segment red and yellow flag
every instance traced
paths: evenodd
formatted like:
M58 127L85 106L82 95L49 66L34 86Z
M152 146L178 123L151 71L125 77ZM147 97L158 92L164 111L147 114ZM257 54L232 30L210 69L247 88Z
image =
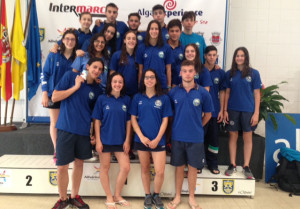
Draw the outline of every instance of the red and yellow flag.
M1 76L0 74L1 80L0 84L1 86L1 94L3 99L7 101L11 98L12 94L11 70L11 50L9 40L7 25L6 12L6 7L5 0L2 0L1 23L1 27L0 25L1 30L0 37L1 42L0 53L2 55L0 63L1 65Z

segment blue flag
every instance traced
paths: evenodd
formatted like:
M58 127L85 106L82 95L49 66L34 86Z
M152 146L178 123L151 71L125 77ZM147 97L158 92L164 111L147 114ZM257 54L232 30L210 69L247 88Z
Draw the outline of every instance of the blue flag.
M40 83L41 65L41 54L40 37L38 21L37 17L36 2L35 0L31 0L31 5L28 32L27 41L26 45L28 61L27 62L27 71L28 71L27 75L28 97L30 101L34 95L35 95L37 90Z

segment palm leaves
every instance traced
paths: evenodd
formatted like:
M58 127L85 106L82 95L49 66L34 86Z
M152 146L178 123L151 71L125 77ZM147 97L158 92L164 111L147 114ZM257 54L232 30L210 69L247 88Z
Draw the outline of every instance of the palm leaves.
M282 102L284 101L288 101L285 97L281 96L278 91L279 87L279 85L287 83L286 81L282 81L281 83L274 85L272 85L260 90L261 94L260 112L259 116L259 120L260 122L263 118L265 121L268 120L268 115L269 115L272 122L274 126L275 131L276 130L278 129L278 125L274 115L273 114L267 114L270 113L282 113L282 109L284 106ZM291 116L287 114L283 115L288 119L294 124L296 124L296 123L295 119Z

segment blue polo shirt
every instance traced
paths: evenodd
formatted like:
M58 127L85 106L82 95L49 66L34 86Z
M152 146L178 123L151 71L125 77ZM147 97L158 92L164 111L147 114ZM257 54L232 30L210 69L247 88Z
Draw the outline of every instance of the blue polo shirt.
M92 35L92 33L90 30L88 33L84 33L80 28L77 30L75 30L76 35L77 33L78 39L78 49L82 49L82 47L84 43L87 39L91 39ZM62 41L61 40L56 43L59 45L60 45Z
M63 54L59 53L61 52L55 53L50 52L47 58L42 72L41 79L42 87L42 91L46 91L48 92L48 96L51 97L52 95L53 90L65 73L65 72L73 70L72 69L73 57L70 57L68 60Z
M126 138L126 122L130 120L129 110L130 106L130 98L131 97L127 96L116 98L114 96L102 95L98 97L92 116L93 118L101 121L100 133L100 137L102 144L109 145L123 145Z
M135 59L134 55L130 56L131 55L127 54L128 62L129 63L125 65L123 64L119 64L120 61L121 51L118 51L114 53L111 59L110 66L110 70L113 70L120 73L124 76L126 88L126 94L130 96L132 96L138 92L138 70L136 62L135 64Z
M200 73L196 73L195 78L195 82L201 86L204 87L211 87L213 84L211 80L211 77L209 71L206 67L203 66L202 72L199 74Z
M181 64L184 59L184 48L185 48L179 41L179 46L175 47L174 49L168 44L171 47L173 59L174 61L172 64L171 68L172 70L172 84L177 85L179 85L181 82L180 72L181 68Z
M81 72L86 69L86 65L88 62L90 58L90 55L86 52L84 56L77 56L72 65L72 68L80 72ZM98 77L101 79L101 83L100 86L104 89L106 86L107 80L108 68L109 64L109 60L102 58L101 59L103 60L104 64L104 69L100 76Z
M195 87L188 92L182 87L182 83L181 85L177 86L170 91L169 94L174 111L173 123L172 128L172 139L177 141L197 143L203 143L204 139L204 132L202 122L202 113L204 112L206 113L214 111L212 100L209 92L202 87L195 83Z
M142 34L146 32L139 32L138 30L137 34L138 46L144 43L145 36L146 35Z
M196 44L199 48L201 60L201 61L203 64L205 60L204 56L204 53L206 46L205 40L204 40L203 36L201 36L195 33L193 33L190 35L186 34L183 32L182 31L180 38L181 43L186 46L187 45L192 43Z
M123 42L123 40L125 33L129 30L126 24L122 21L116 21L116 30L117 28L116 36L117 40L116 41L116 50L121 50ZM106 25L105 21L103 25L103 22L99 27L95 25L92 31L94 33L92 34L100 33L104 27L105 23Z
M70 133L86 136L90 136L91 122L91 116L94 105L98 97L102 92L101 88L96 84L89 84L88 85L86 81L82 83L80 88L67 98L61 101L60 111L58 119L56 124L56 128ZM76 73L72 71L67 71L64 75L58 84L54 89L59 91L66 90L74 86L76 77L80 73Z
M155 46L150 46L146 47L144 43L138 47L138 49L136 55L136 62L139 64L143 64L143 71L148 70L146 69L151 69L155 70L158 75L158 79L159 78L163 89L167 89L167 84L166 65L168 64L172 64L173 62L172 50L171 47L165 44L161 47Z
M242 72L239 70L237 70L235 75L234 76L230 78L230 74L231 70L227 71L226 74L226 88L230 88L230 94L228 102L228 109L236 111L247 112L254 112L255 108L254 94L254 90L262 88L262 83L260 77L260 75L258 71L254 69L251 69L250 76L246 76L245 78L242 78Z
M169 117L173 115L170 100L167 95L158 96L154 96L150 98L145 94L138 93L134 97L131 105L130 112L131 115L137 116L138 124L144 136L145 136L151 140L154 140L157 136L159 132L162 122L162 118ZM160 141L158 145L162 146L166 144L166 138L164 134ZM136 143L137 142L142 143L140 139L136 133L134 139Z
M220 105L219 92L226 89L225 84L225 71L221 69L216 70L214 67L210 72L211 79L213 84L211 87L209 92L212 98L212 99L214 106L214 112L212 112L212 117L218 117L218 115L220 111Z

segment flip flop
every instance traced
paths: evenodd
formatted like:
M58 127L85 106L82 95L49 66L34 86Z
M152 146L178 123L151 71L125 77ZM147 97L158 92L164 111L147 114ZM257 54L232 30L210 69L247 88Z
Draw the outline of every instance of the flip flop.
M213 169L209 169L211 173L216 175L219 174L220 174L220 170L217 168L211 168ZM215 172L214 173L214 171L215 171Z
M201 174L202 173L202 169L198 169L197 172L197 174Z
M116 204L115 202L105 202L105 205L107 209L117 209Z
M201 209L201 208L198 204L194 205L193 205L189 203L190 209Z
M116 201L115 204L117 204L123 207L130 207L130 204L127 200L123 199L124 200Z
M173 201L169 202L167 205L167 209L175 209L179 206L181 202L176 203Z

